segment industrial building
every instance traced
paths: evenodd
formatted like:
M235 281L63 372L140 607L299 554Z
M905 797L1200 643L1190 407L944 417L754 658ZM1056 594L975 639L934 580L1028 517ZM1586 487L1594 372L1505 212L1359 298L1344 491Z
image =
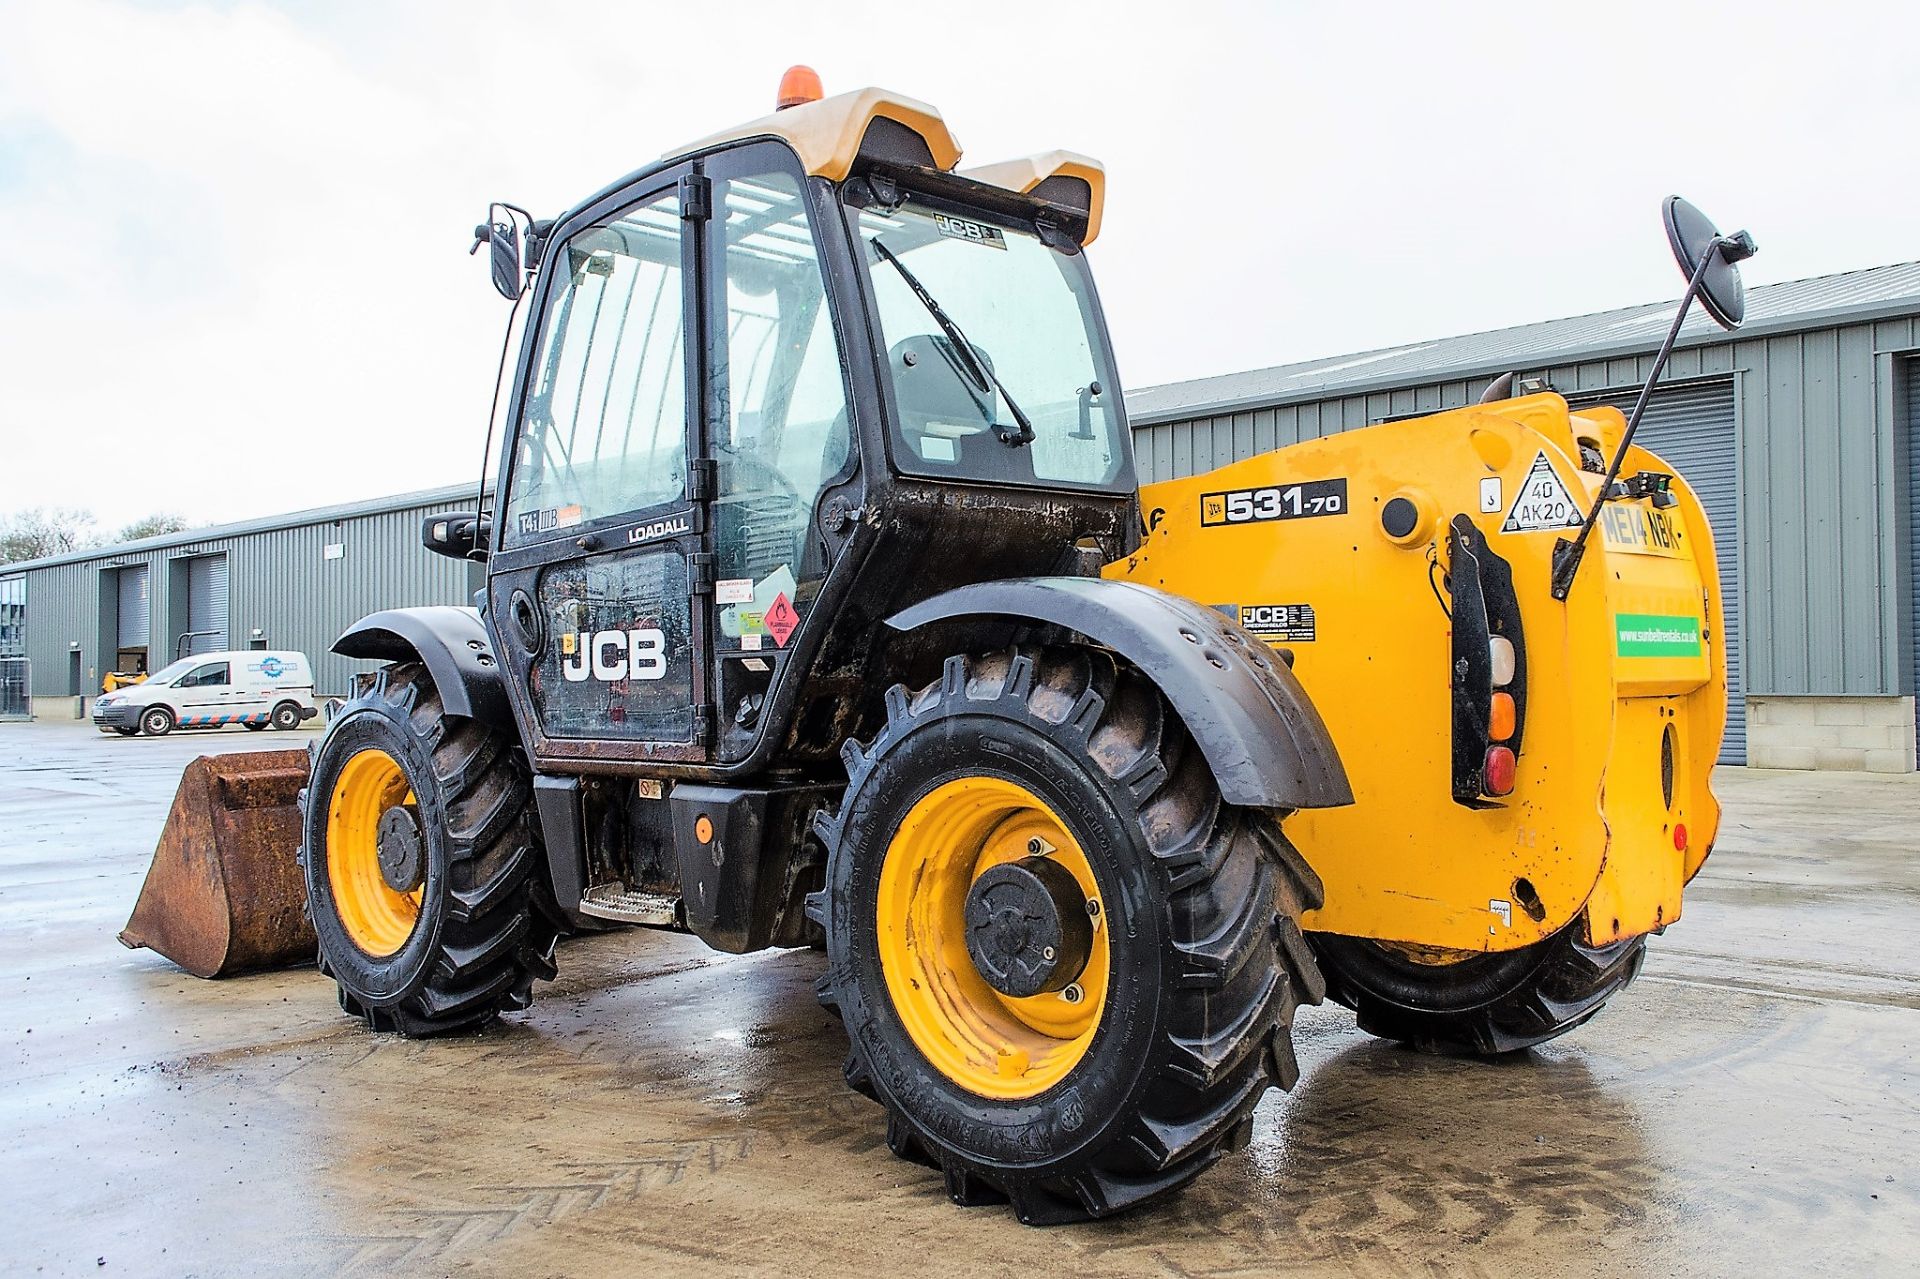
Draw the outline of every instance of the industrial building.
M154 670L181 655L227 649L296 649L313 659L317 693L348 692L353 672L371 667L326 651L342 629L371 611L408 604L464 604L480 583L479 567L429 554L420 546L420 523L429 514L474 504L474 487L470 483L157 537L0 568L0 666L24 657L29 664L32 714L71 718L82 712L83 699L99 692L106 672Z
M1915 767L1916 623L1920 623L1920 403L1920 262L1752 288L1745 328L1729 335L1695 312L1652 403L1641 440L1684 472L1707 506L1720 552L1733 683L1724 761L1774 767L1912 771ZM157 665L183 652L247 646L303 649L314 658L321 693L342 693L360 664L325 653L333 637L356 617L386 606L465 602L477 584L475 568L424 553L417 538L424 515L471 504L471 487L422 492L142 541L0 569L0 659L29 657L36 713L70 715L106 672ZM1661 303L1138 390L1128 400L1142 482L1189 475L1305 438L1472 403L1504 371L1538 379L1576 404L1630 403L1672 318L1672 303Z

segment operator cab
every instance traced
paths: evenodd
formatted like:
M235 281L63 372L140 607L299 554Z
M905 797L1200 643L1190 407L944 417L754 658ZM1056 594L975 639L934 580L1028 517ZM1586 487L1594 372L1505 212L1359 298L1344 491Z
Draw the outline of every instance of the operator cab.
M959 149L932 107L872 89L802 104L675 152L545 224L498 206L489 227L497 284L528 308L520 359L511 386L496 519L473 525L491 561L486 599L502 638L508 693L537 758L624 771L638 764L680 777L738 773L765 752L831 761L840 739L878 712L880 689L867 673L895 638L882 619L950 587L1026 574L1080 571L1124 553L1135 531L1134 478L1117 376L1083 247L1098 231L1103 180L1097 163L1061 151L958 174ZM857 565L881 549L913 570L854 582Z

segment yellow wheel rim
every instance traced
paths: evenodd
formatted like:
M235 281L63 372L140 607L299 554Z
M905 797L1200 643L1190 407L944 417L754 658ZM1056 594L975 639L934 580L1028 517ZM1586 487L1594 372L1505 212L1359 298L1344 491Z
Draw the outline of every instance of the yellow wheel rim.
M356 947L375 958L393 955L408 941L419 918L424 888L401 894L390 887L382 875L378 855L378 827L381 816L392 806L416 802L400 764L383 751L368 748L351 756L342 768L331 794L326 835L327 874L337 916Z
M1077 842L1050 808L1023 786L997 778L977 777L947 782L924 797L908 812L888 847L881 871L877 902L878 951L890 998L916 1047L947 1079L981 1096L1014 1100L1035 1096L1063 1080L1084 1057L1101 1019L1111 974L1106 910L1090 865ZM1071 872L1092 907L1095 925L1089 961L1074 985L1066 990L1018 998L997 992L976 970L966 945L965 906L972 883L994 865L1027 857L1036 838L1053 851L1045 855Z

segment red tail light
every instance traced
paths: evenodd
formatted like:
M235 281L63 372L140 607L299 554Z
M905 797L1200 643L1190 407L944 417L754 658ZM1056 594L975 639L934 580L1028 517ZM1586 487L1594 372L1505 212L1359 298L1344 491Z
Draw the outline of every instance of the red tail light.
M1512 749L1503 745L1494 745L1488 749L1484 758L1482 773L1483 793L1496 797L1510 794L1514 788L1517 769L1517 757Z

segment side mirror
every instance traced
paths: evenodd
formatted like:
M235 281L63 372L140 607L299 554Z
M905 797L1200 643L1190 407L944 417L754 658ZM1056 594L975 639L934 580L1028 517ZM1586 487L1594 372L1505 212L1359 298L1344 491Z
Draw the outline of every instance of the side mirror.
M1758 252L1754 239L1746 230L1722 237L1712 222L1691 203L1676 195L1666 199L1663 215L1670 246L1683 275L1690 281L1701 271L1697 294L1704 308L1723 329L1736 330L1744 320L1745 307L1744 286L1736 264ZM1702 259L1711 253L1711 257L1702 269Z
M527 216L515 206L495 202L489 209L488 221L475 227L470 255L478 251L483 242L489 246L491 277L496 290L509 301L518 300L524 292L528 267L526 259L526 240L518 223Z
M463 560L484 557L492 526L491 520L471 512L455 512L429 516L423 521L421 537L423 546L436 554Z

